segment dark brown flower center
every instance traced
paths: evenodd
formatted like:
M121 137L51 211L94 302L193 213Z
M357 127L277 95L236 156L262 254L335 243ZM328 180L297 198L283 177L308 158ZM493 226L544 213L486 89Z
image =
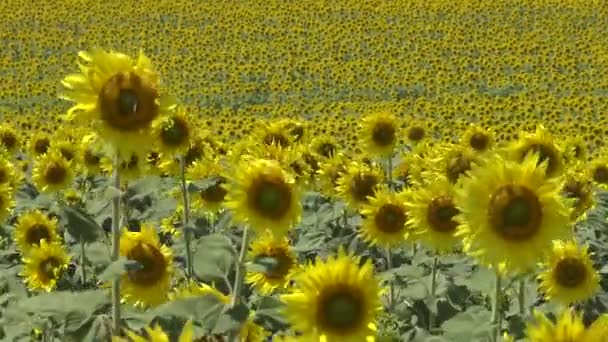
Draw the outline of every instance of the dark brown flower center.
M267 267L264 273L266 277L273 279L284 279L288 274L294 265L293 258L289 255L288 251L283 248L273 248L267 253L255 257L256 261L262 261Z
M471 169L472 162L471 159L460 153L449 160L446 169L446 175L449 181L454 184L458 181L458 179Z
M551 146L543 144L533 144L523 151L522 159L529 153L537 153L539 158L538 161L539 166L542 162L547 161L546 175L551 176L557 171L558 165L558 152Z
M396 138L396 130L395 126L390 123L386 122L381 122L376 124L373 128L372 135L372 139L375 144L381 147L385 147L391 145L395 142Z
M504 239L516 242L524 241L534 236L540 229L542 222L543 213L542 206L536 194L531 190L525 187L517 185L505 185L497 190L491 197L489 211L489 219L493 229Z
M292 203L292 190L289 184L286 183L282 177L267 174L263 174L254 180L248 192L248 196L249 206L261 215L271 219L281 219L288 213Z
M139 285L148 286L154 286L165 274L167 265L166 264L165 259L159 248L147 243L141 242L130 250L127 255L127 259L137 261L141 265L139 269L128 271L127 275L131 281Z
M208 186L204 188L200 191L200 196L204 201L214 203L218 203L223 201L228 191L222 185L226 183L226 179L223 177L219 177L215 183Z
M375 226L381 231L387 233L396 233L400 232L404 230L407 219L405 208L397 205L388 203L389 204L385 204L379 209L374 218Z
M317 149L317 153L326 158L329 158L334 155L336 151L336 147L334 144L327 142L320 144Z
M182 145L188 140L189 134L189 130L188 123L179 117L174 117L167 121L165 125L162 129L160 138L161 138L163 144L173 147Z
M111 77L102 88L99 98L99 106L101 113L101 119L112 128L123 131L132 131L148 127L158 114L159 108L157 103L158 93L155 85L148 79L132 72L120 72Z
M47 152L50 146L50 140L47 138L39 138L35 140L34 145L34 150L37 155L43 154Z
M379 184L379 180L377 176L370 174L357 174L352 180L350 186L351 192L353 196L357 202L368 202L368 198L374 195L375 188Z
M422 127L417 126L413 126L408 129L407 135L409 140L415 142L417 142L423 139L425 135L425 129Z
M0 134L0 141L4 146L7 150L11 150L15 148L17 145L17 137L11 132L5 131Z
M48 184L60 184L64 182L67 176L67 171L64 166L60 164L55 162L51 162L45 169L44 178Z
M50 240L51 236L50 232L50 228L45 225L41 224L35 224L27 229L26 236L26 241L28 245L40 245L40 241L44 238L47 242L51 242Z
M430 203L427 210L427 219L432 229L441 233L449 233L454 232L458 224L453 218L460 212L454 205L452 198L448 196L441 196L433 199Z
M285 135L278 133L269 133L264 136L263 143L266 145L270 145L274 144L283 148L285 148L289 146L289 139Z
M85 164L89 166L95 166L99 165L101 159L100 156L94 153L89 149L87 148L84 152L83 157Z
M61 261L54 257L50 257L40 263L38 268L39 276L43 282L47 282L54 279L58 279L61 275Z
M366 307L364 301L364 297L358 289L351 288L344 284L340 284L334 288L327 289L321 292L317 298L317 322L321 331L329 331L335 334L342 335L346 335L356 327L362 324L365 316Z
M470 147L478 151L483 151L487 149L489 145L489 138L486 134L479 132L475 132L470 138L469 143Z
M555 280L559 285L564 287L571 288L577 287L585 281L587 277L587 271L584 264L579 259L573 258L566 258L559 261L555 267L553 272Z
M594 168L593 173L592 175L595 182L602 184L608 183L608 167L603 165L601 165Z

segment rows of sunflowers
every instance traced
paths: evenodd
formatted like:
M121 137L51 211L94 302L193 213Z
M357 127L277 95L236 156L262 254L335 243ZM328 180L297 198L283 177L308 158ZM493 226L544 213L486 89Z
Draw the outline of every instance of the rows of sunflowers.
M608 151L604 141L608 130L608 3L602 0L391 1L387 0L143 1L40 0L30 7L17 0L0 2L1 77L0 96L0 341L326 341L479 341L608 342Z

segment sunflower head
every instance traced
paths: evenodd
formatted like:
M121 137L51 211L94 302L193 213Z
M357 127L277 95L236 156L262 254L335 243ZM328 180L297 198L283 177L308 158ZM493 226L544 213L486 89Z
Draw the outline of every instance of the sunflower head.
M265 270L255 271L251 271L247 273L246 281L255 286L257 291L263 295L270 295L277 290L282 291L288 288L292 277L298 269L296 256L291 247L287 238L277 238L272 235L267 233L254 240L251 244L248 258L251 262L263 264Z
M599 276L597 272L593 267L592 262L589 255L587 246L580 246L574 241L566 241L554 240L553 247L548 259L545 263L546 269L539 277L541 281L539 288L545 293L546 297L566 305L586 300L595 294L599 288Z
M311 340L342 341L364 341L371 336L375 336L375 320L382 307L380 299L383 290L373 272L373 267L370 260L361 265L359 258L345 253L341 248L338 255L330 258L325 261L318 259L315 264L308 267L295 280L296 287L292 293L281 296L281 300L287 304L285 313L288 320L296 330L301 332Z
M575 169L568 171L565 176L562 188L562 195L569 200L570 206L572 211L570 216L572 221L580 220L584 218L586 213L594 206L594 198L592 182L586 174L580 171L575 168Z
M405 128L405 135L407 139L411 144L415 145L419 143L424 140L424 138L428 135L428 131L427 122L420 120L413 120L408 122L407 126Z
M589 163L588 169L588 173L593 181L595 185L605 190L608 189L608 157L601 156L594 159Z
M2 147L11 155L16 153L19 149L20 145L20 141L19 136L15 128L7 124L0 124L0 147Z
M17 221L14 232L15 236L15 241L19 250L24 254L27 254L30 250L39 246L42 240L44 240L48 243L52 243L60 241L60 239L57 233L57 218L50 218L40 210L34 209L20 215Z
M50 138L47 134L43 133L36 133L28 142L28 148L31 154L31 156L36 157L43 154L47 152L50 146L51 142Z
M344 172L346 172L345 161L345 156L341 153L337 153L331 157L326 159L319 164L319 168L317 172L318 176L319 184L321 191L325 196L330 197L334 197L336 194L336 189L338 185L338 181Z
M2 222L9 216L13 209L16 204L14 198L14 192L13 188L6 184L0 184L0 222Z
M67 268L70 259L65 249L65 247L57 242L47 243L46 240L41 240L39 246L32 248L23 260L24 264L24 269L20 274L25 278L28 288L35 291L40 290L48 292L52 291L56 286L59 279Z
M128 339L116 336L112 337L112 342L127 342L131 341L136 342L166 342L170 341L169 335L163 329L160 325L157 324L153 327L145 327L146 337L140 336L134 332L129 330L125 330L125 333ZM194 333L192 320L188 320L184 325L178 338L176 342L192 342Z
M487 151L491 149L495 143L495 139L493 131L485 129L479 125L471 124L465 131L461 139L461 143L464 147L468 148L477 153L482 153Z
M366 148L371 156L377 155L382 156L388 155L392 153L398 141L398 131L400 124L396 116L387 112L378 112L367 116L362 119L361 128L361 137L364 143L364 148Z
M377 187L383 182L383 173L376 167L357 162L352 162L347 168L346 172L339 178L337 187L338 195L353 209L357 209L369 202L369 198L373 196Z
M551 134L544 127L539 127L534 134L524 133L520 140L512 146L512 152L516 161L523 161L528 154L538 154L538 163L546 163L547 165L545 171L548 177L560 176L564 169L563 153L561 148L554 140Z
M322 158L329 158L339 151L338 141L334 137L327 135L319 135L312 139L310 143L310 148L314 153Z
M379 187L376 191L375 195L369 199L369 203L363 205L359 212L364 216L364 221L359 232L363 240L372 245L379 245L387 248L401 245L405 242L409 235L409 206L406 204L409 198L409 191L404 191L397 193L393 193L386 187Z
M539 342L558 342L581 341L587 341L585 338L585 327L580 314L577 314L569 310L564 310L555 324L547 318L543 313L535 310L534 313L534 321L527 324L526 333L530 341Z
M182 153L186 151L190 145L190 141L192 126L184 111L179 111L170 115L157 118L152 124L152 134L159 152L169 155L177 153Z
M37 188L44 192L54 192L66 189L71 186L75 176L71 162L67 161L57 150L51 150L36 159L32 175L32 179Z
M495 266L504 263L508 271L526 271L535 265L550 246L551 240L558 238L569 238L572 234L569 219L569 212L560 194L560 185L558 180L554 178L548 179L543 164L538 165L538 158L533 155L528 157L521 163L504 159L499 155L495 154L480 165L472 167L471 176L463 182L462 187L456 190L455 203L460 212L455 219L460 223L457 234L463 238L465 250L478 258L484 263Z
M128 302L142 306L154 306L164 303L168 298L168 292L170 288L173 270L172 257L172 252L168 247L161 245L157 234L154 227L150 225L145 224L140 227L140 232L131 232L125 229L121 237L120 246L120 255L130 260L137 262L138 266L124 274L121 281L121 286L123 298Z
M173 292L169 294L169 299L172 300L210 295L216 298L221 302L225 304L229 304L231 300L231 296L225 295L214 287L204 283L198 283L194 281L190 280L176 288L175 288Z

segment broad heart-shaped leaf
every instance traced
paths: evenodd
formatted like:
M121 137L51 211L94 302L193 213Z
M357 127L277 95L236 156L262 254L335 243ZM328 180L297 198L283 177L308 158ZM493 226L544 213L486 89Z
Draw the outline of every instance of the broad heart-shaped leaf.
M213 330L213 334L222 334L239 329L242 325L247 319L249 314L249 309L246 305L241 303L232 308L227 306L219 317Z
M285 329L288 325L283 312L285 305L279 298L272 296L266 296L261 298L259 302L255 311L256 318L260 318L269 326L274 330L278 330Z
M223 277L229 273L237 258L237 253L230 241L226 236L219 234L212 234L199 239L194 256L194 270L200 277L206 280L215 280Z
M206 331L210 332L214 330L218 322L220 316L225 309L226 305L213 295L205 295L196 297L179 299L161 305L142 315L150 322L158 317L175 317L183 319L185 321L193 318L202 323Z
M109 292L105 290L89 290L79 292L63 291L47 293L32 297L23 299L16 304L16 309L29 314L50 317L54 317L57 321L62 322L71 317L74 318L76 314L84 319L92 315L106 305L110 303L109 296Z
M318 231L312 230L306 232L300 236L294 248L295 252L304 252L317 251L322 249L325 243L326 237L326 233L320 230Z
M108 319L108 317L101 315L94 315L96 316L91 316L81 322L77 328L66 331L65 338L66 341L81 342L95 342L101 340L107 340L111 336L111 332L109 331L109 327L104 321Z
M98 279L102 281L110 281L117 278L121 277L124 272L126 271L139 269L141 266L138 262L133 260L129 260L121 256L119 259L113 262L99 275Z
M488 310L481 306L475 306L470 308L466 311L458 314L445 322L444 322L442 326L445 332L444 337L449 338L450 341L460 342L479 341L483 341L488 338L492 329L490 322L491 313Z
M70 234L75 240L80 241L81 239L89 243L97 240L104 233L101 227L81 208L70 206L65 206L62 208L63 214L67 222L66 228Z

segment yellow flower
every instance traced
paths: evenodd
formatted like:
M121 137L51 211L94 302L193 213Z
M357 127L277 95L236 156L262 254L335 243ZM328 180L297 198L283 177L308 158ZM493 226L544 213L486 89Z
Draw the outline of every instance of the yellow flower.
M125 257L129 260L135 261L140 265L136 269L130 270L123 275L121 281L121 294L126 302L129 302L139 306L155 306L164 303L168 298L168 292L170 288L173 271L172 251L166 246L161 245L157 234L153 226L144 224L140 228L140 232L130 232L125 229L120 240L120 255Z
M9 186L5 184L0 184L0 222L3 222L11 213L15 205L14 197L14 193L13 189Z
M198 192L191 194L191 205L192 209L198 211L202 214L214 219L223 209L227 193L226 186L228 180L225 175L225 169L221 159L216 157L212 159L203 158L204 160L195 161L189 169L186 178L190 180L205 180L204 185Z
M341 153L337 153L320 162L318 171L317 171L320 189L324 196L331 198L337 195L338 180L346 170L345 164L346 160L345 156Z
M373 196L377 187L383 182L383 174L379 168L358 162L351 162L346 171L338 180L337 192L340 198L344 200L351 209L358 209L365 204L369 202L369 198Z
M595 184L595 185L604 190L608 190L608 158L604 154L600 154L600 156L595 158L590 162L588 164L587 168L587 172Z
M170 156L177 154L181 154L186 152L190 145L191 131L193 128L186 114L183 110L181 110L169 116L159 117L152 122L152 138L155 143L157 148L160 153Z
M32 173L32 180L37 188L44 192L57 192L71 187L75 177L75 174L71 163L61 156L59 152L55 150L51 150L46 153L36 158L36 159Z
M81 51L78 55L82 61L79 65L80 73L68 75L61 82L64 88L61 98L76 103L68 110L67 119L77 118L92 125L95 131L106 141L118 149L119 153L123 155L129 155L133 152L146 150L151 147L150 128L152 121L159 116L163 116L174 108L174 103L167 98L160 95L159 86L159 77L150 60L141 51L136 61L130 57L121 53L109 52L97 48L90 51Z
M510 147L511 154L516 161L523 161L528 154L533 153L538 154L538 163L546 162L547 164L545 170L547 177L555 177L561 175L564 169L564 158L562 149L554 140L554 139L547 129L541 126L532 134L524 133L522 137Z
M37 248L42 240L46 240L47 243L59 242L60 238L57 232L57 219L53 218L52 219L38 209L34 209L20 215L17 221L14 232L17 247L25 256L32 248Z
M520 272L533 268L546 251L550 249L552 239L567 239L573 235L569 220L569 212L559 193L560 185L557 178L547 178L545 174L545 164L538 165L538 157L534 154L527 156L521 163L504 159L495 153L482 164L473 166L470 175L456 191L455 202L460 213L456 218L460 225L456 235L462 237L465 251L478 258L481 263L490 266L497 266L503 262L507 271Z
M363 148L367 150L370 156L386 156L392 154L398 141L400 123L398 119L394 114L387 112L378 112L364 117L361 121L361 135L363 146Z
M17 153L20 147L20 142L19 137L15 128L10 125L6 123L2 123L0 126L0 151L3 147L7 151L9 155L13 155Z
M254 240L251 244L248 259L252 262L260 262L267 266L267 269L263 271L247 271L246 282L254 285L259 293L263 295L270 295L277 290L282 291L286 289L290 286L290 281L298 268L296 256L291 247L287 238L277 238L267 233Z
M249 317L242 326L240 330L239 337L241 342L263 342L267 341L267 337L271 335L271 333L263 328L263 327L255 323L253 319L255 317L255 313L251 312Z
M356 342L373 340L375 333L375 321L378 314L382 309L380 298L383 291L380 287L378 279L374 276L373 267L369 259L360 266L359 258L345 253L341 248L337 256L330 257L325 261L317 260L315 264L310 266L296 278L296 289L290 294L281 295L281 299L286 305L285 314L293 329L303 333L306 341L341 342Z
M278 162L270 160L256 159L248 161L243 161L236 171L236 175L231 179L227 186L228 192L226 199L225 206L233 210L235 220L249 225L260 234L270 230L275 236L285 236L290 228L299 222L301 215L301 207L299 190L293 177L282 168Z
M23 260L24 264L24 268L19 275L24 276L29 290L42 290L48 292L52 291L56 286L57 282L68 266L70 259L66 251L64 246L58 243L48 243L42 239L38 247L31 249Z
M581 315L570 310L564 310L555 324L539 311L534 311L534 321L528 323L526 331L528 339L532 342L608 342L608 315L604 315L599 318L586 330Z
M552 251L544 264L548 268L538 276L540 281L539 289L544 292L547 298L561 303L567 305L577 302L585 301L593 296L599 290L599 276L597 272L593 267L592 262L589 255L587 246L581 247L573 241L564 242L556 239L553 243Z
M188 280L188 282L182 285L177 288L173 292L169 294L169 299L172 300L210 295L213 296L223 303L225 304L229 304L231 300L231 297L222 293L218 290L211 286L204 283L198 283L192 280Z
M494 145L495 141L494 133L492 130L488 130L478 125L474 124L470 124L464 132L460 140L460 142L464 147L468 148L477 153L483 153L491 150Z
M595 202L592 182L588 175L577 168L573 168L565 173L563 186L562 187L562 195L569 200L571 211L570 217L572 221L581 220L585 218L587 212L594 207Z
M394 193L385 187L379 187L376 191L374 196L369 198L369 203L363 205L359 211L364 218L359 234L363 240L371 245L378 245L385 248L394 247L404 244L409 235L409 225L407 224L409 217L409 207L406 203L409 198L409 192L405 191L398 193Z
M112 342L170 342L169 335L164 331L160 325L155 325L153 328L149 327L144 327L148 337L142 337L131 331L125 330L126 335L129 339L114 336L112 339ZM184 325L182 329L181 333L177 341L180 342L193 342L193 325L192 320L188 320Z
M423 187L416 187L412 192L410 205L410 218L409 223L412 228L412 238L420 242L428 248L438 253L451 252L456 245L461 241L456 235L458 223L455 218L459 211L455 204L455 186L444 177L440 176L429 182Z

